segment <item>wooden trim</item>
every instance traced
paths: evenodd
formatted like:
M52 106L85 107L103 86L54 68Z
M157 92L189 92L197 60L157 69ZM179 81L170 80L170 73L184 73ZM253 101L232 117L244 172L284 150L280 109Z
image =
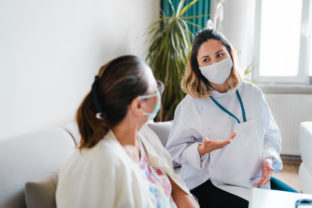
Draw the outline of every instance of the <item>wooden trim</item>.
M300 165L302 161L301 156L291 155L281 155L281 158L284 164L293 165L298 165L298 166Z

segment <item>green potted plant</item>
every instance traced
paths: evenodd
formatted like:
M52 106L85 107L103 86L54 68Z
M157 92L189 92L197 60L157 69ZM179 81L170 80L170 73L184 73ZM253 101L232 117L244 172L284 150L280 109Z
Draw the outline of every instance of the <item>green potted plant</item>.
M182 15L194 4L199 0L194 0L184 6L185 0L180 0L180 1L176 10L174 8L171 1L169 0L173 14L167 17L164 12L162 17L158 20L150 25L148 32L150 38L147 58L146 58L154 73L156 78L162 81L165 85L165 90L162 96L162 107L156 119L158 121L165 121L173 119L175 108L185 95L180 87L180 82L186 69L191 48L192 34L188 27L188 23L201 29L201 26L191 22L187 19L202 17L207 15L190 16L186 17Z

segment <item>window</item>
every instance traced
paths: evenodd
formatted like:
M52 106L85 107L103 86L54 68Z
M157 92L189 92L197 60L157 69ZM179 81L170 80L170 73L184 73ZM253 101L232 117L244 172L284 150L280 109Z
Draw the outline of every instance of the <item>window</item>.
M276 83L281 82L308 83L309 77L312 73L312 47L310 47L312 39L311 32L311 19L312 5L311 0L261 0L257 2L256 9L258 23L256 22L258 33L257 50L255 71L254 75L254 79L260 82L272 82Z
M312 77L312 30L311 28L310 35L310 51L309 66L310 70L309 71L309 76ZM311 5L311 9L312 7L312 3ZM312 11L312 9L310 11L311 13Z

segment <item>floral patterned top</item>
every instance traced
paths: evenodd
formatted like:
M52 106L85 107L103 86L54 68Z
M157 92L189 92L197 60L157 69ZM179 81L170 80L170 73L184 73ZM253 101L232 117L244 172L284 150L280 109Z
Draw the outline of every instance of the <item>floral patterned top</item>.
M141 156L140 160L138 163L139 166L146 178L149 184L149 188L150 192L154 195L156 201L157 207L158 208L164 208L171 207L172 202L171 193L172 189L171 184L168 177L162 170L151 167L148 161L148 159L143 146L139 138Z

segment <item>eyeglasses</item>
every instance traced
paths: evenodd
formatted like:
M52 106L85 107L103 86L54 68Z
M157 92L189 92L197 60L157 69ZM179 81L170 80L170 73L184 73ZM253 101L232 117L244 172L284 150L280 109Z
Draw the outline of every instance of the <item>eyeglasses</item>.
M162 81L158 80L156 81L157 83L157 88L160 94L162 94L164 90L164 83Z
M144 99L146 99L152 97L157 96L161 97L159 96L163 93L164 89L164 85L163 82L162 82L159 80L155 81L157 82L157 90L159 90L155 93L146 95L139 96L139 98Z

